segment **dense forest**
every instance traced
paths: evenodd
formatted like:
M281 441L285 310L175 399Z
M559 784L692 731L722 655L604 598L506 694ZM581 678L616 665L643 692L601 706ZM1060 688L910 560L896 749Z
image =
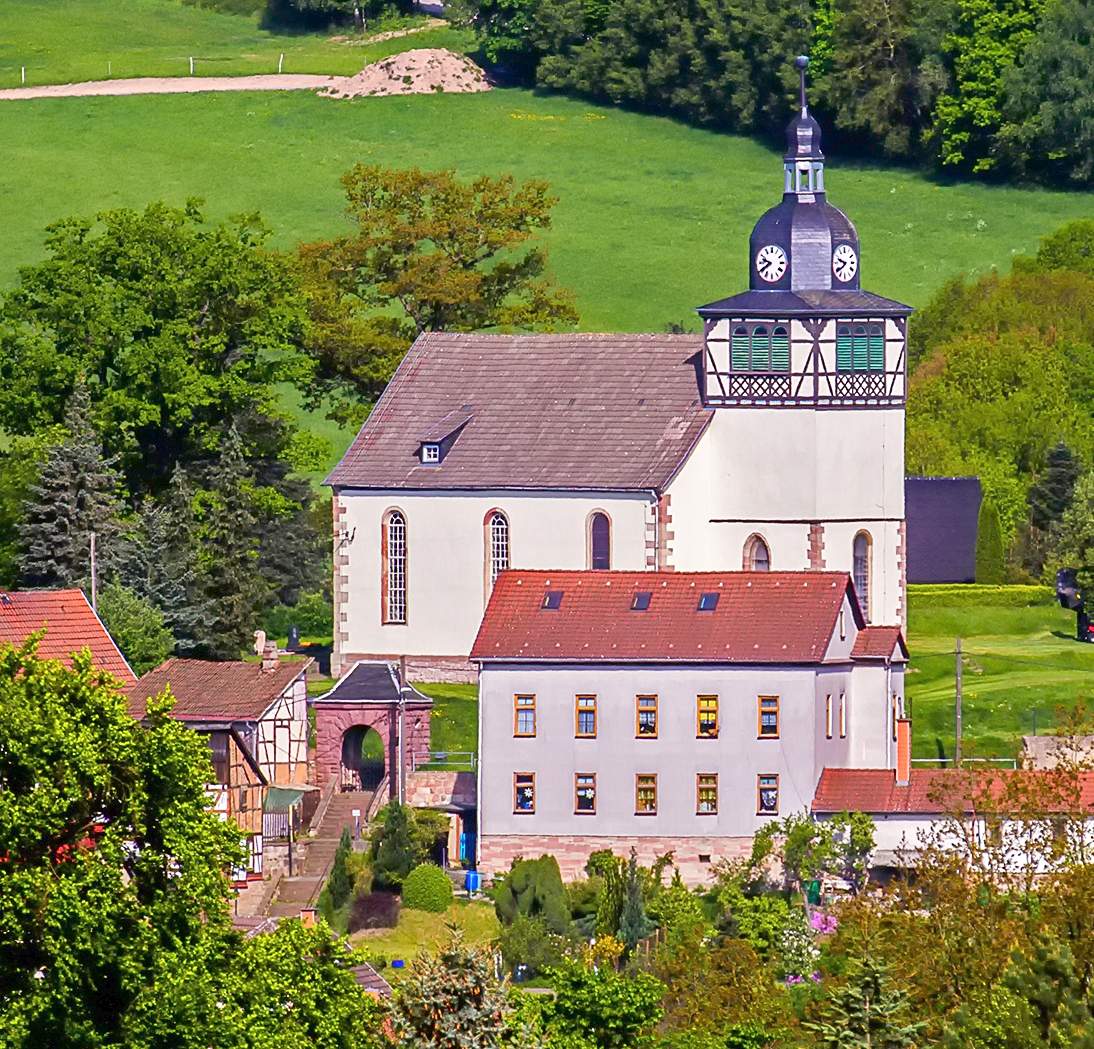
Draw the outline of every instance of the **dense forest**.
M486 57L508 73L547 88L675 116L695 124L768 137L781 133L795 94L796 76L789 57L801 53L811 54L812 103L826 127L834 129L842 150L928 164L940 172L1087 186L1094 175L1094 98L1088 75L1094 16L1092 0L788 0L775 4L759 0L489 0L460 0L448 8L475 25Z

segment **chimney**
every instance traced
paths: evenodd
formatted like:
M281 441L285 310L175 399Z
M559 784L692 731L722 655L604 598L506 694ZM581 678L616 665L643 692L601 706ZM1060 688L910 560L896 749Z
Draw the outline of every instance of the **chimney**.
M263 672L272 672L277 669L279 662L278 648L276 642L272 641L267 641L263 649L261 666Z
M897 719L896 764L896 786L908 786L910 782L911 762L911 720L906 718Z

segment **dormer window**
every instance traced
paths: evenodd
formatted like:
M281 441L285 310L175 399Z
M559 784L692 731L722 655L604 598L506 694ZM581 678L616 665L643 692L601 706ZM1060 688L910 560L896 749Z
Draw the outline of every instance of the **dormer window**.
M563 591L551 590L545 593L541 607L543 610L558 610L561 605L563 595Z
M719 592L703 592L700 596L697 608L699 612L713 611L717 608L719 597Z
M441 460L441 447L439 443L423 443L421 446L421 462L424 464L439 464Z
M652 594L648 591L638 591L633 596L631 606L631 610L640 611L645 611L649 609Z

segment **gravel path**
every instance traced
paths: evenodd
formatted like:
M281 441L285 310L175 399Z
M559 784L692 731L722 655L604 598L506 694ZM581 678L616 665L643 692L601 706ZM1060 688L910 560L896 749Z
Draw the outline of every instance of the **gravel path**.
M0 100L10 100L67 97L112 96L143 94L189 93L216 91L254 91L315 90L321 88L336 88L350 78L318 75L290 74L271 74L233 77L147 77L0 89Z

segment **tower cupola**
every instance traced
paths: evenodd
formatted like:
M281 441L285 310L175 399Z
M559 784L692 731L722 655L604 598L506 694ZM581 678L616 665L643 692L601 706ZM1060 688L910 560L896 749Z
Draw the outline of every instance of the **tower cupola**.
M750 288L756 291L855 290L859 288L859 243L856 229L846 215L827 201L820 125L809 112L806 85L807 56L799 56L794 62L799 74L799 109L787 128L787 148L783 158L784 182L782 201L762 216L750 236Z

